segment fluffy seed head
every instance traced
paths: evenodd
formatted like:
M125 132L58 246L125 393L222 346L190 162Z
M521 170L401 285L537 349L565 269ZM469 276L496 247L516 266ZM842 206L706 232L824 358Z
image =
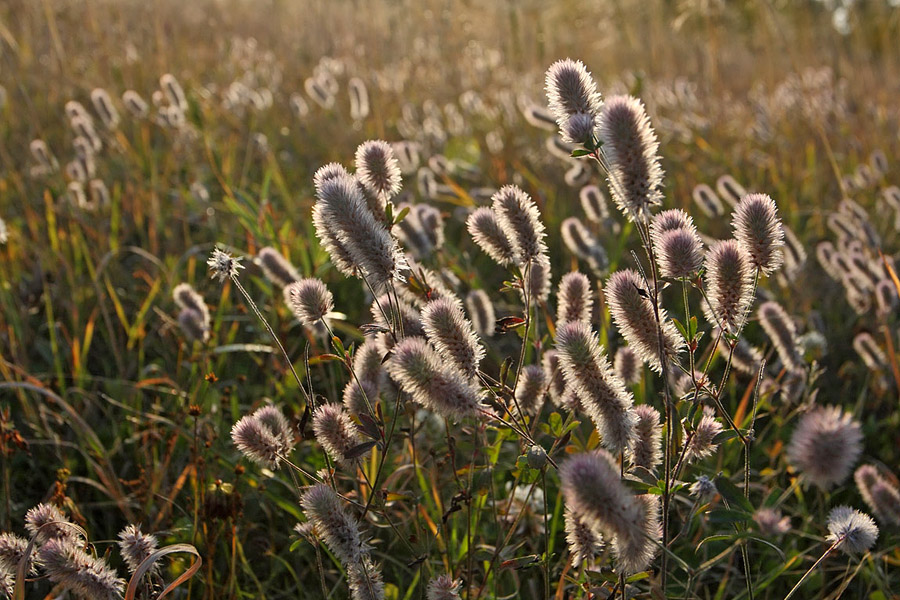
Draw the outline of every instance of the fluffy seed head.
M562 139L567 142L580 145L587 144L593 141L596 124L596 116L585 113L575 113L568 118L560 127L560 131Z
M797 337L795 325L790 317L779 304L773 301L762 303L758 310L758 319L762 327L771 340L781 360L786 368L791 371L798 371L803 369L804 364L797 347L796 341Z
M565 274L560 281L557 297L558 301L557 320L557 326L568 321L581 321L589 324L592 316L593 300L590 280L583 274L576 271Z
M608 266L608 257L605 250L577 217L568 217L561 223L561 236L567 248L579 258L587 262L593 271L604 271Z
M189 108L187 100L182 87L175 77L171 74L163 74L160 79L160 87L168 99L169 103L179 108L181 112L186 112Z
M862 433L860 425L849 413L843 413L839 406L816 407L803 416L794 431L787 449L787 460L810 482L824 489L843 483L848 477L862 450Z
M649 214L650 208L660 203L663 196L661 191L663 174L658 154L659 144L643 105L638 99L630 96L614 96L605 103L599 119L599 137L603 143L602 150L605 157L611 194L615 203L630 221Z
M466 319L459 304L444 297L429 302L422 311L422 321L426 336L440 354L451 361L457 369L469 376L474 378L485 351L479 340L470 321Z
M357 175L365 188L372 194L386 199L395 196L401 189L401 176L399 164L389 143L382 140L370 140L360 145L356 151L356 163Z
M142 533L139 525L129 524L118 534L119 540L118 544L129 571L129 572L134 573L143 561L151 555L158 548L158 542L155 536Z
M566 123L576 114L582 114L592 119L601 111L601 97L596 88L596 84L584 65L580 60L576 61L567 58L553 63L546 72L545 85L550 110L560 127L564 132ZM584 138L572 141L583 142Z
M758 375L763 358L762 352L755 346L750 345L745 339L739 339L732 353L732 360L731 367L738 371L753 376ZM724 345L719 349L726 353L728 352ZM714 338L719 336L717 330L713 335Z
M316 278L304 278L289 284L284 289L285 302L300 322L304 325L312 327L334 309L333 296L322 281Z
M852 555L864 553L871 549L877 539L879 531L877 526L871 517L855 509L845 506L839 506L830 511L827 520L829 534L826 539L847 554Z
M654 372L661 372L661 360L659 344L659 335L652 302L639 274L633 270L625 269L616 272L609 277L605 290L606 300L615 324L629 345L643 361L647 363ZM678 354L683 348L684 342L674 325L668 320L666 311L659 306L659 316L662 328L663 340L663 359L669 361L676 360Z
M25 556L25 552L29 541L14 534L5 532L0 534L0 574L7 573L15 573L21 559ZM33 557L29 557L26 567L26 573L35 574Z
M347 412L345 412L339 404L326 403L319 406L313 413L313 431L318 441L332 459L339 464L347 468L351 467L359 461L359 457L348 458L346 453L363 442L362 438Z
M240 419L233 427L231 432L232 440L240 451L251 461L269 468L278 468L281 458L289 453L293 449L294 440L287 420L277 408L269 405L261 408L255 412Z
M407 269L407 261L396 241L381 222L377 220L367 204L355 178L339 175L323 181L317 195L318 199L313 208L313 220L318 237L340 270L345 273L360 273L365 275L372 287L378 289L388 284L392 279L403 280L401 272Z
M52 539L67 540L76 543L81 537L77 530L69 526L71 522L54 504L41 503L29 510L25 517L25 527L30 537L34 537L37 544L42 544Z
M610 217L606 199L598 186L594 185L588 185L581 188L579 195L581 205L588 220L597 223L604 221Z
M385 594L383 576L380 567L371 561L368 557L364 557L362 561L359 565L348 565L347 570L348 583L351 594L351 600L384 600Z
M875 288L875 295L877 310L878 314L882 317L886 317L892 314L897 310L899 302L897 290L892 280L887 278L879 281Z
M115 130L118 126L120 122L120 117L118 112L114 105L108 92L105 89L97 88L91 91L91 99L95 109L105 127L110 130Z
M667 232L673 230L686 229L696 231L692 218L683 209L668 209L657 214L651 219L650 228L651 239L657 239Z
M724 328L731 333L737 334L744 323L744 316L753 298L753 277L747 255L735 240L726 240L713 243L706 257L706 282L708 303L705 307L707 319L711 322Z
M402 390L410 394L414 401L444 417L455 420L477 413L482 393L470 379L442 359L423 338L417 337L408 337L401 340L393 349L393 356L384 364L387 372Z
M494 211L486 206L475 210L467 219L467 228L473 240L479 247L501 266L506 266L514 261L515 253L508 237L501 227Z
M190 284L186 283L182 283L173 288L173 299L178 307L182 309L190 309L205 315L207 322L209 319L209 315L208 308L200 294L196 292Z
M139 93L133 90L126 90L122 96L123 103L133 117L140 119L145 118L149 113L149 106Z
M858 490L866 503L879 520L889 525L900 525L900 491L890 482L879 474L877 469L872 465L861 465L854 474L854 478Z
M317 194L321 192L322 186L328 181L343 176L351 176L344 166L336 162L332 162L321 167L315 172L313 180L315 190Z
M617 351L614 360L614 370L616 374L626 385L631 386L640 382L642 375L641 362L632 348L628 346L622 346Z
M80 549L72 540L52 539L42 545L39 551L37 560L50 581L56 583L80 597L95 600L112 600L121 598L125 585L125 581L117 577L115 571L109 567L104 558L95 558Z
M211 274L211 278L216 278L221 282L238 277L239 271L244 268L240 263L241 257L233 257L228 253L216 247L207 261Z
M461 581L452 579L450 575L440 575L430 580L426 590L426 600L460 600L459 591L462 585Z
M279 252L275 249L271 247L263 247L258 253L256 259L257 264L262 268L264 273L269 280L281 287L285 287L301 278L299 273L292 263Z
M763 507L755 511L753 515L753 519L760 533L767 537L778 537L787 533L790 529L791 525L789 517L783 516L779 510L767 507Z
M745 188L740 184L730 174L726 174L719 177L716 183L716 189L720 197L733 207L736 207L742 198L747 195Z
M719 198L709 185L705 184L699 184L692 190L692 197L695 203L708 217L714 218L724 216L724 209Z
M483 290L473 290L466 296L465 305L476 332L483 337L489 337L493 335L496 322L496 317L494 307L488 294Z
M386 374L382 366L382 357L376 341L369 339L356 349L353 359L353 367L356 377L351 379L347 384L343 393L343 404L350 413L356 415L369 413L369 406L373 406L380 394L385 382Z
M888 363L887 357L883 350L879 347L872 335L867 332L863 332L856 335L853 340L852 345L854 349L869 369L876 371L883 369Z
M782 251L784 244L784 233L775 202L767 194L750 194L742 197L735 210L732 221L735 238L749 256L752 267L768 275L775 271L783 263Z
M318 483L307 490L301 498L300 503L308 519L314 526L318 536L345 566L358 565L369 552L368 546L363 542L356 520L345 509L336 493L326 484Z
M710 455L717 449L718 445L713 442L714 438L722 431L723 427L715 418L713 412L704 409L704 413L696 427L691 437L685 452L685 461L690 462L700 460Z
M572 556L572 564L576 569L582 564L591 564L602 551L604 546L602 532L597 528L592 527L595 521L581 518L578 514L566 507L564 515L566 538L569 551Z
M597 429L602 444L614 453L626 451L631 447L636 437L635 427L636 416L632 407L633 397L613 371L601 348L597 334L593 332L588 324L580 321L570 321L561 325L556 331L556 346L566 385L575 392Z
M547 382L543 368L539 365L528 365L522 369L520 373L515 395L518 406L525 414L532 415L536 414L542 405L542 401L547 388Z
M639 405L635 407L636 423L635 427L636 438L629 455L632 466L641 466L653 472L661 462L662 452L661 444L662 438L662 426L660 422L660 413L650 405Z
M520 266L535 260L548 251L544 242L545 228L540 219L540 212L530 196L515 185L508 185L501 188L492 198L492 208L496 216L497 222L512 247L516 261Z
M529 296L529 302L533 305L547 300L549 296L551 287L551 278L552 274L549 259L546 254L541 254L532 262L526 267L525 272L526 278L524 287ZM525 300L525 292L520 290L523 303Z
M619 479L618 470L612 455L601 449L594 452L573 456L560 466L561 487L566 501L566 508L590 523L592 528L611 538L618 563L617 567L620 572L633 573L645 568L654 555L654 541L660 537L658 510L654 510L655 503L647 502L645 496L633 496Z
M679 279L691 277L702 265L704 259L702 242L695 229L682 228L668 231L653 241L662 276Z

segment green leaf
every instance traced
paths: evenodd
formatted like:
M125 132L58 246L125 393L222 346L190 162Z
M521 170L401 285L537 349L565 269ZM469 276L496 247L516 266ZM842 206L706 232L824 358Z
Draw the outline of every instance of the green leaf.
M748 521L752 516L748 513L741 511L729 509L715 509L707 513L707 516L710 522L715 523L722 524L744 522Z
M573 158L577 158L589 155L591 154L591 152L585 149L583 149L579 148L572 151L571 155Z
M410 208L408 206L403 208L394 220L393 223L395 225L403 221L406 216L409 212Z
M696 316L691 316L689 324L690 339L694 338L697 332L698 328L698 322Z
M720 475L715 478L714 482L719 493L728 504L738 507L751 514L754 512L754 508L747 498L745 498L741 491L728 479Z
M551 434L556 437L560 437L562 434L562 419L561 415L557 412L553 412L549 417L549 425Z
M678 319L674 318L672 320L678 330L682 336L686 341L690 341L691 337L690 339L688 332L683 325Z
M712 441L713 444L720 444L724 442L732 439L738 437L737 432L733 429L727 429L729 430L724 430L719 433L715 435Z

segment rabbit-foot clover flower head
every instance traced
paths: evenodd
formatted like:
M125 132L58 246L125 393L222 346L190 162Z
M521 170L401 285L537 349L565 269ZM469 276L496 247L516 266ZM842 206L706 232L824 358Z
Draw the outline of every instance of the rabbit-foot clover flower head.
M470 377L475 378L480 363L485 354L485 350L477 336L472 323L467 319L458 303L445 298L439 298L428 303L422 311L421 318L426 337L434 346L440 355L449 360L461 371Z
M654 372L661 372L662 360L673 361L684 347L684 341L662 307L658 308L663 337L663 356L660 357L659 336L653 304L642 278L635 270L625 269L613 273L608 279L605 290L606 299L614 322L629 345L637 354Z
M78 530L71 526L71 522L59 508L52 504L42 503L29 510L25 517L25 528L29 535L35 538L36 544L42 544L52 539L70 540L74 543L82 537Z
M752 267L767 275L777 270L783 261L782 250L784 243L784 232L775 202L767 194L748 194L741 199L735 210L732 221L735 238L749 256Z
M524 265L547 253L547 248L544 241L545 233L545 228L540 218L540 213L536 205L528 194L515 185L508 185L501 188L492 198L492 208L501 229L512 246L516 262L520 265Z
M412 395L414 401L446 418L457 419L478 413L482 393L472 379L444 360L428 343L425 339L418 337L405 337L394 346L392 356L385 364L386 371L402 390Z
M118 544L129 571L129 572L134 573L143 561L151 555L158 548L158 542L156 537L150 534L145 534L141 532L140 525L129 524L118 534L119 540Z
M707 318L711 322L721 326L731 333L737 334L743 324L744 316L753 299L753 277L747 257L740 245L734 240L714 242L706 257L707 274L706 278L708 305L704 306Z
M356 165L358 178L367 191L382 198L390 198L397 194L401 187L401 174L398 161L390 144L382 140L370 140L359 145L356 151Z
M570 321L581 321L589 324L592 316L593 300L591 287L589 278L578 271L565 274L560 280L557 297L558 301L557 320L557 327L563 323Z
M601 96L592 77L582 62L566 58L553 63L546 72L545 85L550 110L557 122L564 140L570 143L583 144L592 140L598 114L602 106Z
M564 518L567 546L572 557L572 564L576 569L582 564L591 564L602 551L604 546L603 536L600 530L591 526L596 523L592 520L584 519L570 509L566 508Z
M294 441L288 421L280 411L273 406L264 406L255 412L240 419L233 427L231 433L232 440L240 451L251 461L269 468L278 468L280 461L294 448Z
M491 208L481 207L472 212L466 221L467 229L475 243L496 262L501 266L506 266L513 262L515 255L512 245L506 234L500 226L497 216Z
M307 490L301 498L300 503L308 519L314 526L317 535L343 564L347 567L359 565L369 552L368 546L363 540L356 521L345 509L336 493L326 484L318 483Z
M854 477L858 490L866 503L879 520L887 524L900 525L900 492L895 485L879 474L877 469L872 465L862 465L854 472Z
M121 598L125 585L125 581L117 577L115 571L108 566L105 559L92 557L71 540L63 539L51 539L42 545L39 551L37 560L49 580L72 592L77 596L94 600L113 600Z
M359 457L348 458L348 452L362 443L362 438L347 412L338 404L325 403L316 408L313 414L313 431L320 444L334 461L345 467L351 467L359 461Z
M286 303L301 324L312 327L334 309L333 296L322 281L316 278L305 278L288 284L284 289L284 297Z
M629 453L631 464L635 466L640 466L652 471L657 468L662 459L662 428L659 412L651 406L642 404L635 407L635 414L637 418L635 428L637 436Z
M664 175L658 153L659 142L641 101L631 96L615 96L607 100L599 117L599 134L612 197L615 203L627 218L633 221L649 215L650 208L659 204L663 197L661 190Z
M789 516L782 516L782 512L774 508L764 507L755 511L753 515L753 519L759 532L766 537L778 537L790 531L791 525Z
M862 433L860 424L838 406L815 407L803 416L793 433L787 448L787 460L810 482L824 489L843 483L848 477L862 450Z
M826 539L847 554L854 555L864 553L871 549L877 539L879 531L874 521L869 515L847 506L838 506L830 511L827 520L829 534Z
M439 575L429 581L426 590L426 600L460 600L459 591L463 583L459 580L455 580L449 575Z
M217 246L212 253L207 261L211 274L211 278L218 279L221 283L228 279L236 279L241 269L245 268L240 263L241 257L234 257Z
M282 288L301 278L300 274L292 263L276 249L271 247L263 247L257 254L256 261L262 269L268 279Z
M20 561L25 555L28 544L28 540L14 534L5 532L0 534L0 574L5 573L15 573ZM35 574L33 557L29 557L26 567L26 573Z
M632 394L615 374L601 348L597 334L591 330L589 325L581 321L570 321L563 324L556 332L556 346L566 385L576 393L586 411L596 426L602 444L615 453L626 451L632 446L636 438L635 426L637 418L634 412Z

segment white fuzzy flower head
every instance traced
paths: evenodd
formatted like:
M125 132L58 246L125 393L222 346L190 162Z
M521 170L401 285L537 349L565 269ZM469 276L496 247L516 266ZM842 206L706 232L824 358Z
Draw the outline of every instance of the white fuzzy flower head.
M866 552L873 546L878 536L879 530L873 519L869 516L855 509L845 506L839 506L829 512L827 523L829 534L826 539L844 552L852 555Z
M209 267L211 272L211 278L216 279L223 283L226 279L232 279L237 277L240 269L245 268L240 263L241 257L233 257L228 253L222 250L217 246L207 261Z

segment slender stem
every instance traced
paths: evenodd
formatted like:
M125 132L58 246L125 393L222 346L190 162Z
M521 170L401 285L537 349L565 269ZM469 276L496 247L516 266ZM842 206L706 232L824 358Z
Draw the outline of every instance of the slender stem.
M825 552L807 571L785 597L784 600L789 600L797 591L800 587L811 574L827 556L836 549L838 545L844 539L842 538L833 543Z

